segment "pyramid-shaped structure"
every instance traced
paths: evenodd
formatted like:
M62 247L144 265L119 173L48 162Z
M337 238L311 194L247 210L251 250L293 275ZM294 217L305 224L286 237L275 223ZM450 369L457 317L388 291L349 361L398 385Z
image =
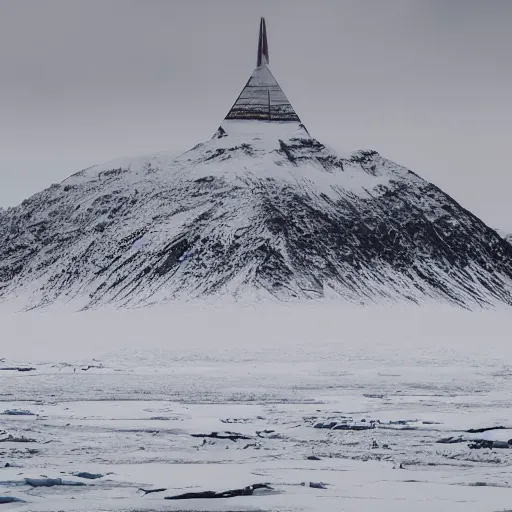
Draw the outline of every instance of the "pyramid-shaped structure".
M300 123L300 119L281 88L268 68L269 58L265 19L261 17L258 47L257 66L251 75L246 85L224 120L255 120L271 122L291 122Z

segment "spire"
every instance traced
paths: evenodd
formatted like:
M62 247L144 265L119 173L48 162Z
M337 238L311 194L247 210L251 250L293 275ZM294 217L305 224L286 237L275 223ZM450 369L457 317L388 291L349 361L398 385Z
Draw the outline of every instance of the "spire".
M265 20L262 16L260 23L259 40L258 44L257 67L269 64L269 56Z
M293 122L300 123L300 120L281 88L268 68L269 58L265 19L261 17L259 33L257 66L250 77L245 87L242 91L224 120L254 120L272 122Z

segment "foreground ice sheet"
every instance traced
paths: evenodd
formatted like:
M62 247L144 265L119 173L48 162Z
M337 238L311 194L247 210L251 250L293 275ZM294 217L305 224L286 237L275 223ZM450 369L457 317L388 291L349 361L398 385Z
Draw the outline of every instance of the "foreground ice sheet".
M451 309L387 308L358 308L326 303L306 306L208 307L195 306L70 314L53 310L27 314L1 313L0 369L0 388L0 496L17 497L26 502L0 505L0 509L24 511L139 511L162 510L279 511L500 511L512 509L512 449L507 448L512 432L509 428L470 433L466 430L500 426L512 428L511 396L512 350L510 343L511 311L469 313ZM223 491L257 483L268 483L277 491L273 494L210 500L167 501L163 497L202 490ZM30 487L24 478L82 482L83 486ZM167 488L165 492L141 495L140 489ZM327 489L309 488L309 482L325 482ZM77 476L82 472L105 475L94 479Z

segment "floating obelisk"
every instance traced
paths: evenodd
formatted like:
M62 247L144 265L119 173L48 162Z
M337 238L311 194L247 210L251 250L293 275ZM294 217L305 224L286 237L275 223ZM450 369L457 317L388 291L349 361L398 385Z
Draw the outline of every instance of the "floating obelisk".
M260 121L278 123L292 123L301 124L300 120L286 96L269 69L269 53L265 19L261 17L259 33L257 59L257 66L237 99L225 118L225 121L241 120ZM215 136L220 137L225 136L229 130L224 122Z

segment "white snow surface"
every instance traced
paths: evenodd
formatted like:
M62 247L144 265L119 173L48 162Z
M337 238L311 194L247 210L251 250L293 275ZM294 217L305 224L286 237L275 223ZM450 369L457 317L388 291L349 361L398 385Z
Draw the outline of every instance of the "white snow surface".
M377 308L313 303L300 306L207 307L189 304L129 311L108 309L70 314L56 309L20 314L1 309L0 368L33 367L33 371L0 370L0 495L26 500L0 507L21 512L60 511L255 511L398 512L444 510L466 512L497 512L510 509L512 449L469 448L477 440L507 441L512 438L510 315L508 311L467 312L450 308L386 307ZM171 501L162 498L186 492L237 488L263 482L269 483L277 493L227 499ZM30 488L23 479L46 477L86 483L80 487ZM336 430L313 428L320 422L363 427L374 421L375 428L364 430ZM192 436L230 431L247 437L236 441ZM105 476L91 481L72 474L80 472L98 473ZM167 488L165 492L140 496L139 489ZM507 428L470 434L467 430L498 426ZM300 483L325 482L327 489L313 489ZM8 410L28 410L35 415L5 415ZM450 437L461 442L449 444L437 442Z

